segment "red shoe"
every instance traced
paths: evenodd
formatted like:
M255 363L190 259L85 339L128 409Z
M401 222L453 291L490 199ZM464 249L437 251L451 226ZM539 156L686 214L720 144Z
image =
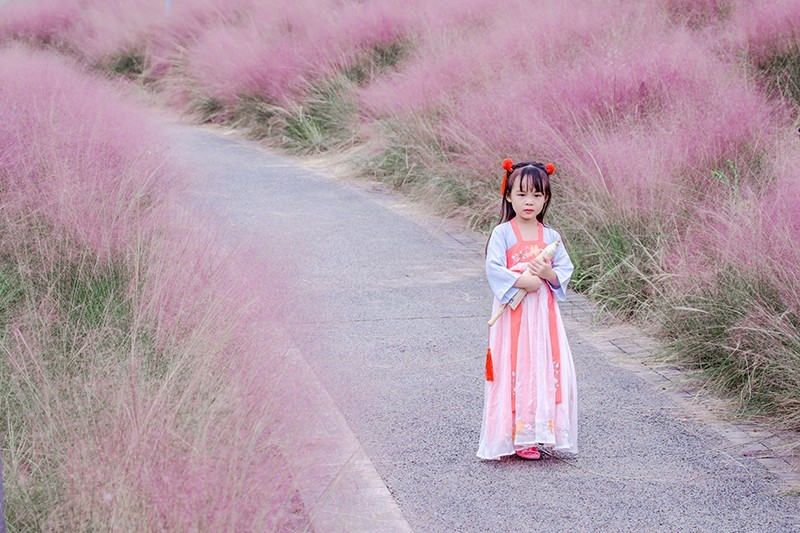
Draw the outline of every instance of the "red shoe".
M515 454L524 459L533 460L537 460L541 459L541 455L536 445L531 447L520 450L516 450Z

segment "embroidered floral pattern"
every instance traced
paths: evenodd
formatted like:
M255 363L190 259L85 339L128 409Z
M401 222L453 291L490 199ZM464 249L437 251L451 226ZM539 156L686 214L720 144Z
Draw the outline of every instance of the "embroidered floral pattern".
M529 262L537 257L541 251L538 245L530 245L526 247L524 246L522 247L511 255L512 260L514 263Z

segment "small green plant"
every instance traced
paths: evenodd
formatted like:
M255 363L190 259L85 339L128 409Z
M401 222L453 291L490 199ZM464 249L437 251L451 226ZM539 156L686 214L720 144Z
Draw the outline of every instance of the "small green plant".
M381 151L360 167L371 176L379 179L397 189L404 190L411 195L447 167L447 162L456 153L456 148L446 146L437 134L434 125L436 116L415 116L408 120L384 120L379 124L386 141Z
M424 169L415 158L415 146L407 144L402 144L397 140L390 141L381 154L373 160L373 168L376 176L381 178L395 188L402 188L424 178L426 173Z
M732 203L739 197L740 191L740 178L738 170L733 161L727 159L728 172L718 169L712 170L712 177L718 182L724 185L728 191L730 203Z

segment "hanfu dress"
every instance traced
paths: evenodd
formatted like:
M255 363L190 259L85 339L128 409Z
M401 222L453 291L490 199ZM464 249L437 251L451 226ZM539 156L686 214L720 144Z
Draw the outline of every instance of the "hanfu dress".
M483 459L496 459L534 445L577 454L577 392L573 360L560 315L558 301L566 300L566 288L574 268L563 245L559 244L551 265L561 285L555 290L546 280L538 291L527 294L515 311L508 307L490 329L483 419L477 456ZM493 315L521 289L512 286L528 265L547 245L561 238L558 232L539 223L536 240L523 241L515 218L496 227L491 235L487 251L486 266L487 279L494 295Z

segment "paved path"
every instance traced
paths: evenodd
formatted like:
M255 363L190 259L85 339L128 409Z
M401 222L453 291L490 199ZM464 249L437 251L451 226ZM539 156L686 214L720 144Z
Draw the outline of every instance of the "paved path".
M643 364L647 347L631 328L593 328L588 324L589 306L575 293L562 309L575 360L579 391L579 457L550 458L534 463L513 459L485 463L476 458L483 394L482 376L490 299L482 268L483 239L450 223L426 216L382 188L337 181L245 142L205 129L180 126L174 130L175 155L198 169L191 201L202 203L241 236L265 236L264 242L285 244L277 249L253 250L281 261L311 254L315 259L301 264L295 272L304 297L313 307L296 308L287 315L295 327L298 354L318 395L298 402L298 415L331 421L329 426L308 438L318 444L328 439L330 468L300 490L318 531L386 530L447 531L619 530L800 531L800 501L781 492L786 486L775 473L788 469L768 451L776 436L724 423L692 404L673 372Z

